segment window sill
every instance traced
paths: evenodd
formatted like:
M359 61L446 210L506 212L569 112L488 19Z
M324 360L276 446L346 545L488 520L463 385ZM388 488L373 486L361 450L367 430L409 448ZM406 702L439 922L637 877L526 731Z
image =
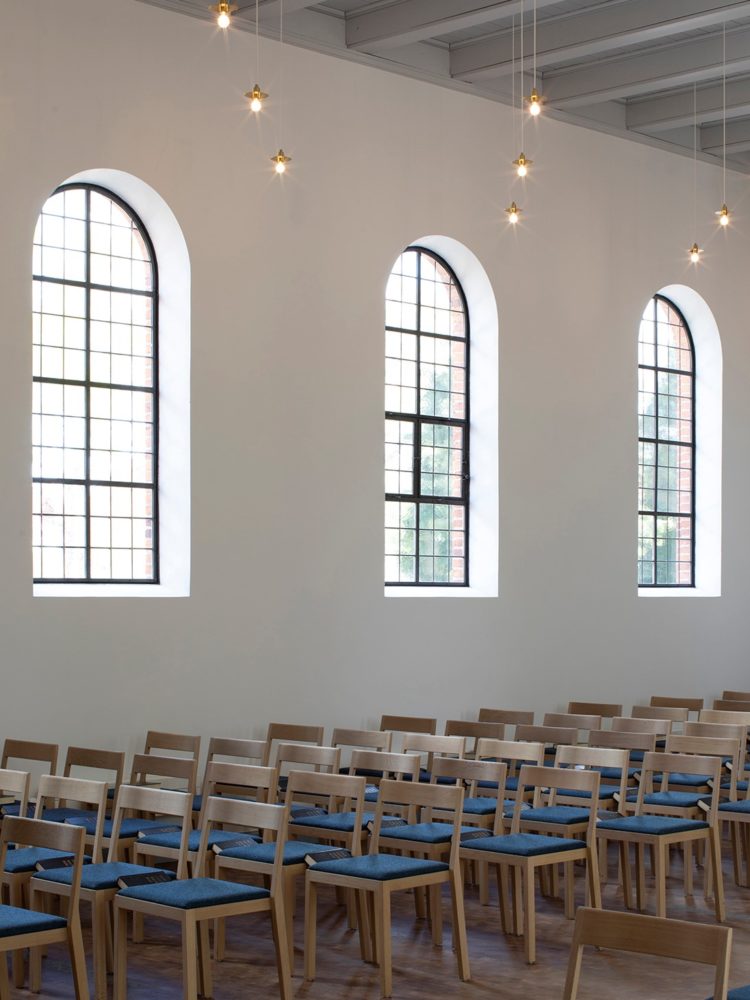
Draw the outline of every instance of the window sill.
M34 583L33 588L33 597L89 597L129 597L134 598L185 597L189 596L189 590L184 587L161 584L56 584Z
M638 587L638 597L680 597L684 598L705 597L721 597L721 592L716 590L696 587L691 588L685 587L648 587L644 588Z
M428 587L410 586L384 586L384 596L390 598L408 597L427 598L498 598L497 591L493 592L477 587L448 587L432 586Z

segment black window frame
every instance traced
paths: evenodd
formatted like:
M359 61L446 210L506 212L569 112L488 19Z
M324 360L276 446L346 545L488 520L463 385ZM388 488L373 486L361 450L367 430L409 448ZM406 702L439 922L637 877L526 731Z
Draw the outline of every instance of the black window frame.
M86 277L84 281L48 277L32 273L32 283L37 281L84 288L86 303L85 330L86 377L83 381L33 375L31 383L69 385L84 388L86 401L85 428L85 474L83 479L71 479L63 477L32 477L32 483L55 483L85 486L86 508L85 577L33 577L33 584L101 586L121 585L136 586L160 584L159 452L159 386L160 376L159 353L159 269L153 242L143 221L130 204L106 187L88 182L72 182L57 187L48 197L72 190L83 190L86 194ZM95 480L90 478L91 424L90 392L92 388L114 389L152 393L152 479L151 483ZM90 379L91 351L91 292L97 290L140 295L152 299L152 383L150 387L95 382ZM152 556L153 576L149 578L91 577L91 509L90 490L92 486L126 487L134 489L148 489L152 491ZM143 290L91 282L91 193L99 194L115 203L133 222L149 253L151 270L151 290Z
M654 342L655 350L653 366L642 364L639 357L638 370L654 371L655 377L655 409L654 413L655 437L638 436L639 444L647 443L655 445L654 477L654 509L650 512L639 507L638 516L653 517L655 529L658 516L667 516L690 520L691 540L690 566L691 576L690 583L657 582L656 529L654 533L654 583L637 583L638 589L695 589L696 513L696 482L697 378L695 345L691 330L681 310L672 300L663 295L655 294L650 303L653 307L653 317L651 321L656 329L657 321L657 305L661 301L678 316L689 343L692 362L690 372L658 365L658 334L655 328ZM685 514L660 510L658 506L658 450L660 445L674 445L684 448L689 447L691 452L691 511ZM658 377L660 372L691 377L691 443L659 437L659 404Z
M409 494L385 492L385 501L414 503L416 510L415 541L415 579L411 581L385 581L385 587L403 588L407 587L464 589L470 587L470 456L471 336L470 315L465 292L454 270L444 258L429 248L416 244L406 247L401 253L414 252L417 256L416 285L417 290L416 313L417 320L415 328L398 327L385 323L385 331L416 336L416 413L385 410L385 418L412 423L414 427L412 479L415 492ZM431 338L463 343L465 347L465 415L463 419L426 416L420 413L421 363L421 339L423 335ZM464 578L462 582L440 581L419 581L419 559L420 509L423 504L457 506L464 509ZM421 432L424 425L458 427L462 428L462 447L461 498L421 493ZM421 254L430 257L448 272L459 294L464 314L464 337L436 333L421 329Z

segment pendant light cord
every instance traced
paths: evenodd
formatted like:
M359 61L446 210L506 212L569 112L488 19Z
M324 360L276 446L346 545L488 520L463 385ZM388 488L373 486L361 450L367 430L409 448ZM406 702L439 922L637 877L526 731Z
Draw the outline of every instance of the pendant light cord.
M694 154L693 159L694 163L693 192L694 224L694 239L696 234L697 224L697 85L694 81L693 88L694 133L693 135L694 143Z
M255 0L255 18L256 50L256 81L260 81L260 55L259 32L259 0Z
M279 20L279 115L279 147L283 148L283 124L284 102L284 70L283 47L283 0L279 0L279 11L280 15Z
M521 0L520 13L520 76L521 92L520 101L521 123L521 147L523 152L524 146L524 133L525 125L524 102L524 0Z
M515 14L512 19L512 111L512 120L513 142L514 147L516 146L517 132L517 120L516 97L515 89L516 85L515 73L516 69L515 63L516 49L516 36L515 32L516 26Z
M537 84L537 21L536 0L533 0L533 86L536 90Z
M723 205L726 205L726 20L723 24L722 83L723 129L723 139L722 143L723 151L722 182L723 184Z

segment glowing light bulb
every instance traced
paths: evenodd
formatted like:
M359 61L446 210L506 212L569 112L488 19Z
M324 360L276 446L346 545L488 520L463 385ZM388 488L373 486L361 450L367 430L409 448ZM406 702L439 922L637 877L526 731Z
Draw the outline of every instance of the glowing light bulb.
M694 242L689 252L689 256L691 263L696 264L700 262L700 255L703 251L699 248L697 243Z
M504 210L508 216L508 220L510 224L514 225L518 223L521 211L516 204L514 200L509 207Z
M533 87L529 99L529 113L535 117L540 115L541 111L541 99L535 87Z
M209 8L217 15L217 26L222 29L227 29L231 24L231 16L237 9L236 5L232 5L226 0L219 0L219 2Z
M263 92L257 84L255 84L252 90L244 94L250 100L250 110L256 113L260 112L263 107L263 102L267 99L269 95Z
M280 148L277 154L270 158L274 164L275 172L280 175L285 173L287 164L291 161L291 157L287 156L281 148Z
M516 165L516 172L518 177L523 178L528 175L528 167L532 165L533 161L525 157L525 153L521 152L518 158L512 162L515 167Z
M723 203L720 210L715 213L718 218L719 224L723 227L728 226L730 221L729 212L727 205Z

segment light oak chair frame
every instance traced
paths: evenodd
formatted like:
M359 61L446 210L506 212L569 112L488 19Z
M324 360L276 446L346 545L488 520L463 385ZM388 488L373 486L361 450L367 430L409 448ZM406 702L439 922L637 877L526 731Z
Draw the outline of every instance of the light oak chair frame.
M493 760L505 762L508 766L508 770L506 778L506 786L500 794L503 799L515 800L519 798L527 801L533 797L533 790L526 790L520 781L520 769L524 764L543 765L545 756L545 743L522 742L507 740L500 740L481 738L478 743L476 754L476 760ZM516 789L508 789L507 783L510 778L516 781Z
M603 719L610 719L614 717L622 716L623 705L614 703L603 703L583 701L572 701L568 703L567 712L571 714L580 714L595 715L599 716Z
M272 722L267 726L265 756L262 762L262 766L277 766L276 755L279 748L273 744L281 744L290 743L320 746L324 744L324 727L300 724L289 724Z
M699 963L715 967L713 1000L727 1000L728 978L732 938L731 928L658 917L586 908L580 908L577 914L562 1000L577 1000L581 969L583 949L586 945L640 954Z
M478 721L483 722L499 723L506 726L533 725L535 720L535 713L532 711L508 709L479 708ZM509 738L507 731L504 737Z
M447 720L444 729L444 735L449 736L460 736L466 740L465 749L463 756L473 758L476 753L476 747L478 740L482 738L505 740L505 724L497 722L484 722L460 720Z

